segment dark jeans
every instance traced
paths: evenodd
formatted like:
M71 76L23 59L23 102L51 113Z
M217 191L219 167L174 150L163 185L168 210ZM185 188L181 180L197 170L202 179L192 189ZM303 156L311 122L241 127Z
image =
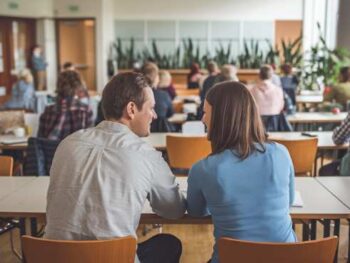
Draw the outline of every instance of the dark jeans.
M340 175L340 170L339 172L340 167L341 159L337 160L336 160L326 165L322 166L319 170L319 176L327 176Z
M159 234L143 242L138 244L137 255L141 263L178 263L182 252L182 248L181 241L176 237L172 235L168 234Z

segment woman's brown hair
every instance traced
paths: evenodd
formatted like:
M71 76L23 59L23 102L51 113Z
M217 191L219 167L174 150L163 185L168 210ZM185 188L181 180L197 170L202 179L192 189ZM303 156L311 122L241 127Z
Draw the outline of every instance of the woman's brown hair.
M212 154L216 154L228 149L233 150L236 155L243 160L255 151L265 151L264 143L268 140L255 102L248 89L241 82L229 81L215 85L207 94L206 99L212 108L211 119L209 130L208 138L211 142L212 148Z

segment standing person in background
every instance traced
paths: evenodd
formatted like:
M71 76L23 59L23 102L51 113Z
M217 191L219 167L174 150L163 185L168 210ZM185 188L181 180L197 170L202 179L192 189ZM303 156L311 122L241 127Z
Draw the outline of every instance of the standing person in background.
M350 99L350 67L348 66L346 67L342 67L340 71L339 78L339 82L333 87L324 95L324 100L327 101L333 102L334 101L341 104L344 108L345 109L347 109L347 104Z
M38 136L39 137L55 140L61 140L72 133L78 130L90 127L92 123L92 118L93 114L92 111L88 105L82 103L77 96L78 91L85 88L80 76L76 71L65 71L59 74L57 82L57 87L56 91L57 95L56 103L53 105L46 106L44 113L40 117Z
M169 123L167 119L173 115L173 108L171 98L167 92L159 89L157 89L159 82L159 69L156 64L151 62L146 62L143 66L141 70L142 72L150 82L153 92L155 99L155 112L157 116L153 121L151 127L151 132L170 132L174 130L174 129L171 123Z
M199 83L202 77L202 75L200 72L200 68L198 64L196 63L192 63L190 68L190 72L187 77L187 81L188 89L194 89L199 88Z
M294 106L295 104L296 106L296 93L297 87L299 82L296 76L292 74L292 69L291 65L287 64L283 64L282 66L281 64L281 71L283 75L281 78L280 78L283 90L290 98Z
M261 242L296 242L296 237L292 228L292 221L288 211L294 200L294 170L292 161L286 148L279 144L268 141L254 99L245 86L238 82L228 81L216 85L208 92L204 105L204 114L202 120L207 128L207 135L212 147L212 154L194 164L190 171L188 179L187 204L188 213L192 216L201 217L211 215L214 226L214 233L216 241L222 237ZM216 245L215 243L211 263L216 263L220 262Z
M35 110L35 92L33 84L33 77L29 69L24 69L20 71L19 72L17 76L17 81L14 85L12 89L11 99L7 101L2 107L2 108L7 109L12 109L16 108L27 109L33 111Z
M276 74L275 69L276 71L276 66L273 64L269 65L271 68L272 72L271 79L272 83L279 87L282 87L281 79L280 79L279 75Z
M159 89L167 92L171 98L173 100L176 96L176 91L174 86L172 82L172 77L169 71L165 70L160 70L159 73L159 82L158 87Z
M31 63L32 61L32 70L34 75L35 85L37 90L45 90L46 86L46 70L47 64L44 59L42 55L42 51L41 46L37 45L33 48L32 54L32 58Z

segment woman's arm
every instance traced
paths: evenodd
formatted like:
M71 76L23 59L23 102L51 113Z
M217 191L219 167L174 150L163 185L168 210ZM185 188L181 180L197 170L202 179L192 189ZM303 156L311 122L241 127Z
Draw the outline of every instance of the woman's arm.
M196 163L191 169L188 178L187 201L187 208L189 215L194 216L200 217L202 216L206 216L210 214L208 210L205 198L201 189L202 178L201 178L203 174L199 168L200 164L201 163Z

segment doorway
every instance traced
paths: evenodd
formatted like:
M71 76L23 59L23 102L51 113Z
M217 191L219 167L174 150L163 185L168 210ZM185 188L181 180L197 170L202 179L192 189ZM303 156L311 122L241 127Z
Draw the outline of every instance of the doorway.
M16 80L15 75L22 69L27 67L30 68L31 54L31 50L36 43L36 39L35 35L36 23L35 19L0 17L0 25L1 23L0 32L0 86L1 88L0 103L4 102L11 93L11 89Z
M88 90L96 91L96 61L95 38L95 19L60 19L56 20L57 31L58 63L58 67L61 71L65 62L72 62L76 69L81 75L86 84Z

